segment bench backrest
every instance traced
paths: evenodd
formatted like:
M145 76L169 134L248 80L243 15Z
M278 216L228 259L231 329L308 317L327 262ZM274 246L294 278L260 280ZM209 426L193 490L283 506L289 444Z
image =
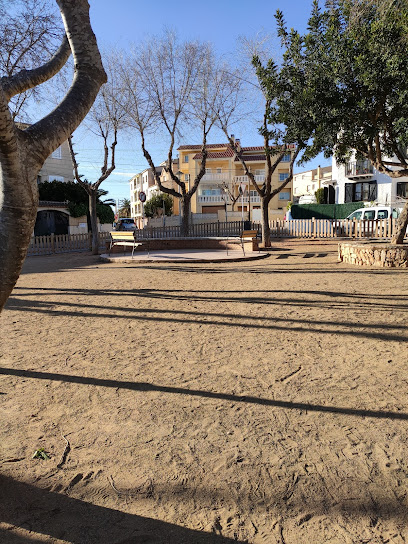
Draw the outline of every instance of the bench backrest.
M258 232L257 230L244 230L243 232L242 230L241 238L254 238L257 236Z
M111 237L113 241L118 240L129 240L133 241L134 239L134 232L132 231L112 231L114 232L110 232Z

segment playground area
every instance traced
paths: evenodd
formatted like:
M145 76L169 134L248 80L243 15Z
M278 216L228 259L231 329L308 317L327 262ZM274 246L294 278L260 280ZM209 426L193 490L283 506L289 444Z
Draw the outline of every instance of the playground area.
M408 335L407 328L408 294L407 269L358 267L337 261L337 240L275 240L266 259L236 262L103 261L87 252L30 257L0 319L1 341L0 360L2 413L7 414L1 427L0 542L15 544L43 543L112 544L166 543L171 544L304 544L408 543Z

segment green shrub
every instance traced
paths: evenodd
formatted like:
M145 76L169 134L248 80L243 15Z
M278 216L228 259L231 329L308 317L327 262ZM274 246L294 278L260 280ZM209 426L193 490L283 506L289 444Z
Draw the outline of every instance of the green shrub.
M315 191L315 195L317 204L326 204L325 193L325 192L324 188L320 188Z

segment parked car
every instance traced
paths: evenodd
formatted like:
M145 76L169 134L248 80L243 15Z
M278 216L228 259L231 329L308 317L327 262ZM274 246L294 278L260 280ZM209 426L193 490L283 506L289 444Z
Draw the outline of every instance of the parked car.
M399 208L395 208L384 206L376 206L370 207L360 208L351 213L346 219L336 222L336 229L339 236L346 234L353 235L373 236L378 232L378 221L391 218L398 218L401 211ZM350 221L356 220L350 225L347 223ZM382 224L380 228L385 228Z
M299 204L313 204L317 203L316 197L313 195L301 195L299 199Z
M129 218L120 218L116 223L115 230L118 231L132 231L136 229L136 225L133 219Z

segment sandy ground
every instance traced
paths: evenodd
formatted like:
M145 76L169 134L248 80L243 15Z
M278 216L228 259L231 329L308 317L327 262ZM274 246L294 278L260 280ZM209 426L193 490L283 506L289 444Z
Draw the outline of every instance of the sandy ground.
M403 270L361 269L337 263L336 243L307 241L278 243L268 259L243 263L193 264L104 264L91 255L79 254L29 258L1 319L1 396L3 419L1 427L0 543L51 543L100 544L172 543L335 544L408 542L408 401L407 348L408 272ZM31 459L35 449L44 448L50 460Z

